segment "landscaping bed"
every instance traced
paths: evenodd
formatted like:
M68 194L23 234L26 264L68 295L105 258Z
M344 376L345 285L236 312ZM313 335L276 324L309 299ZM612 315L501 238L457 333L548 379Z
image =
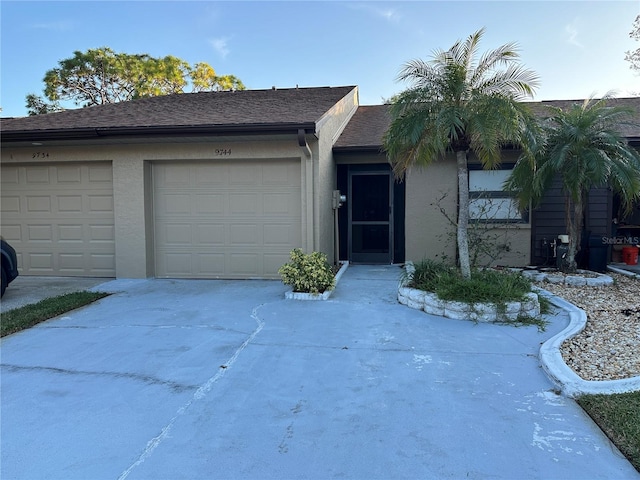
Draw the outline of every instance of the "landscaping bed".
M590 288L586 294L584 287L545 282L539 283L540 287L562 298L583 310L588 315L585 330L562 343L561 352L564 362L584 380L613 380L640 376L640 310L640 279L609 272L614 281L611 285Z

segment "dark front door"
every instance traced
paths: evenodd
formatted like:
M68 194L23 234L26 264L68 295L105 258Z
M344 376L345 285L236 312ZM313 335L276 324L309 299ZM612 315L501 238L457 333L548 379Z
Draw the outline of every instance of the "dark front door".
M390 172L350 172L348 198L349 258L352 263L372 263L389 264L392 260L393 244L392 217L393 219L392 188L393 184Z

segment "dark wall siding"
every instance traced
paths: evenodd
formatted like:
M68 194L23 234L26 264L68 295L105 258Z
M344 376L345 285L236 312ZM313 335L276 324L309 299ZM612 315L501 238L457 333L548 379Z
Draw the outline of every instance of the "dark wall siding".
M564 209L565 205L564 195L561 186L560 180L556 180L545 196L541 203L532 213L532 256L531 260L532 264L540 265L552 260L548 255L548 251L542 246L545 238L549 243L559 235L566 234L566 226ZM612 191L605 187L597 187L590 191L585 213L585 221L583 233L584 254L588 245L589 235L596 236L611 236Z

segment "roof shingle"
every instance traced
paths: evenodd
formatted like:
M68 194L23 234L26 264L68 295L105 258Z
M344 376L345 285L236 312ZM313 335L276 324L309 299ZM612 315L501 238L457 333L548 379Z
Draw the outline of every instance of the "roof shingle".
M382 148L382 139L391 122L389 111L389 105L378 105L374 106L360 106L334 146L335 150L372 150ZM621 125L619 130L622 135L628 138L640 139L640 97L610 99L610 104L630 108L636 111L635 119L637 125ZM550 113L545 107L550 106L565 108L575 104L580 104L585 100L559 100L555 101L531 102L529 104L534 113L541 118Z
M314 124L334 105L356 87L352 86L332 87L256 90L190 93L167 95L64 111L50 114L27 117L2 119L2 132L35 132L89 129L164 127L199 127L244 126Z

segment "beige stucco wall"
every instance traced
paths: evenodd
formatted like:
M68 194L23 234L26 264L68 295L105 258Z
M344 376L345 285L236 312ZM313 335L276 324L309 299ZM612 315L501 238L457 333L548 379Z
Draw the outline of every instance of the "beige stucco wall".
M337 188L336 183L337 174L335 161L332 150L334 144L357 109L358 103L358 92L356 88L328 111L318 123L317 159L314 163L314 173L316 177L314 197L316 203L314 212L315 224L314 249L326 253L330 262L335 261L335 226L334 211L332 207L332 192Z
M116 260L116 275L120 278L146 278L154 275L153 232L153 207L151 173L153 162L202 160L214 162L218 158L225 160L262 159L280 159L291 158L306 164L307 160L298 144L297 134L255 138L239 137L201 139L197 141L173 141L163 138L163 143L149 144L92 144L69 146L39 146L2 148L0 160L2 164L17 163L21 164L108 161L113 165L113 187ZM303 190L301 197L303 216L302 222L304 231L302 249L311 250L316 246L313 212L316 202L312 195L308 196ZM312 174L307 178L316 182L313 172L313 164L308 162L309 170L302 169L302 175ZM216 150L231 151L230 155L216 156ZM47 153L47 157L34 159L34 152Z
M438 207L438 203L444 208L448 216L455 221L457 209L457 172L455 158L451 155L445 159L435 162L426 167L413 167L407 172L405 230L406 260L419 261L425 258L436 259L444 258L452 263L456 257L456 245L455 228L446 218ZM507 246L495 260L490 261L485 257L479 257L478 266L489 265L524 266L529 263L531 255L531 223L521 224L501 224L483 225L487 230L484 235L499 244ZM515 161L516 153L508 152L504 157L504 162ZM471 157L470 164L475 161Z
M426 258L433 259L446 259L453 262L456 254L455 239L455 229L441 212L436 204L439 203L455 220L457 189L457 177L455 160L450 158L432 163L427 167L415 166L408 170L406 176L405 236L406 260L416 262Z

